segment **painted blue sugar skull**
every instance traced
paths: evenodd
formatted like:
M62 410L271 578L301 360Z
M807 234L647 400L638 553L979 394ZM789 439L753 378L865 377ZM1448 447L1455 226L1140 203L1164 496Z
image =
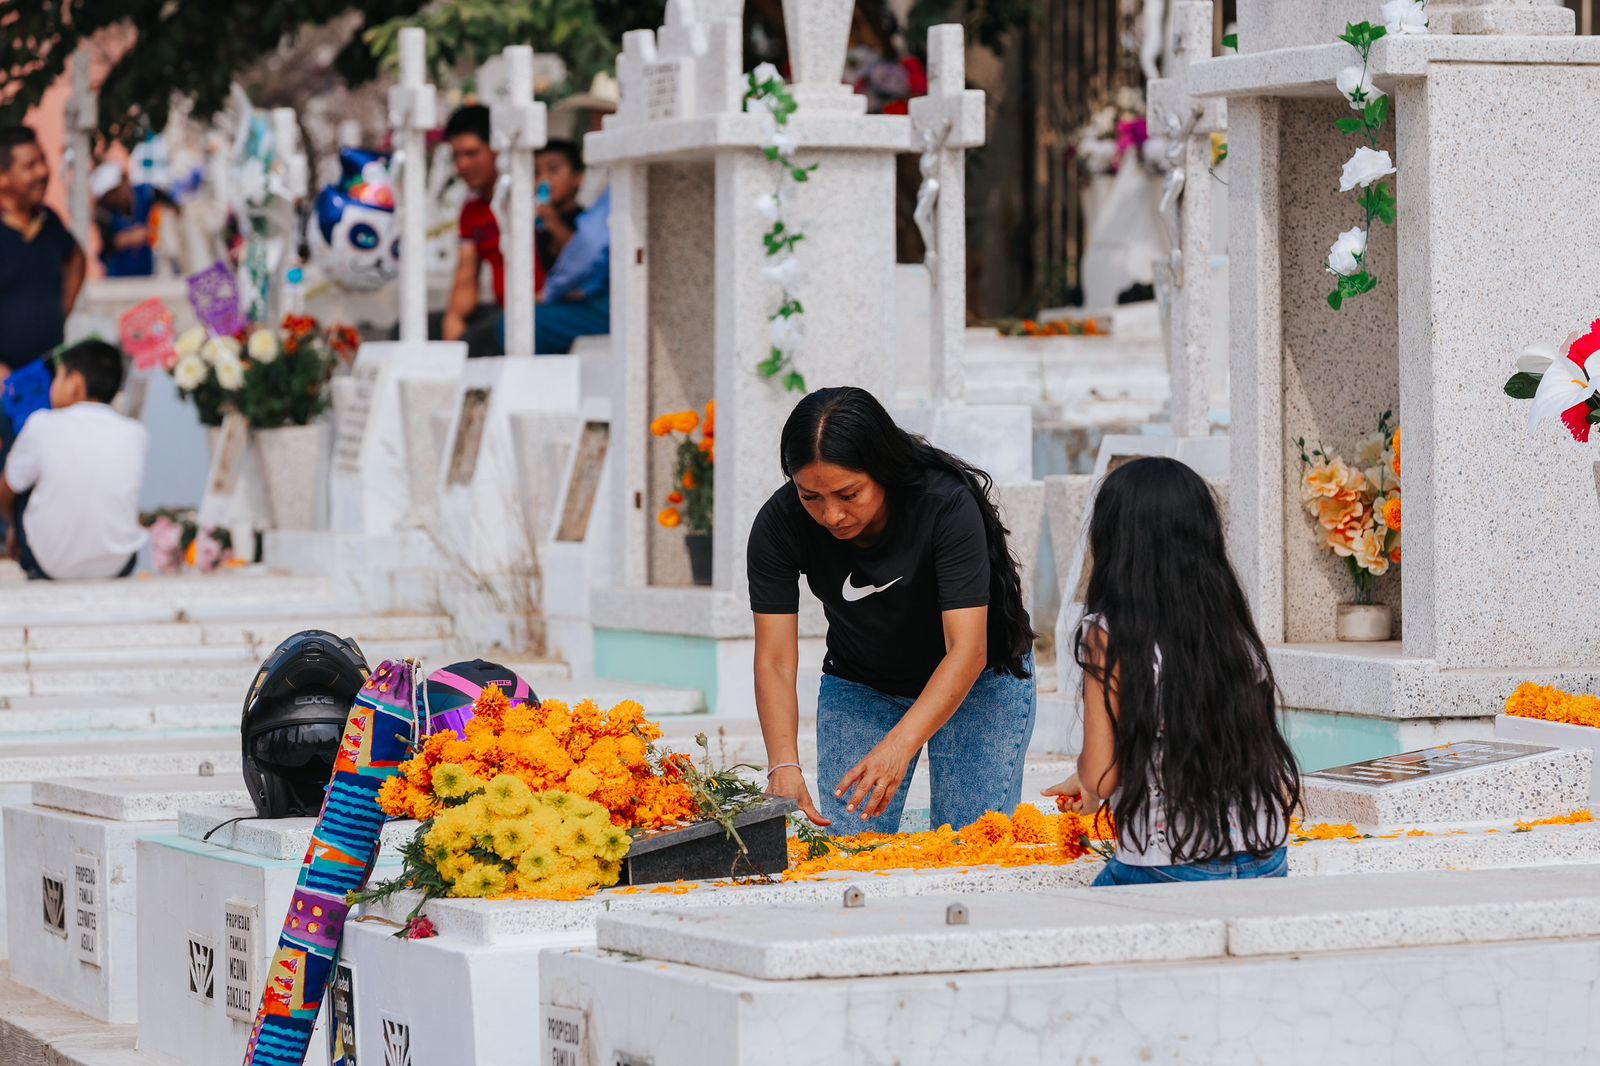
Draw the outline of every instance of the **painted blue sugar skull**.
M325 186L316 198L314 215L310 221L312 252L326 275L348 289L367 292L379 289L398 275L399 224L386 157L363 149L343 148L340 153L341 182Z

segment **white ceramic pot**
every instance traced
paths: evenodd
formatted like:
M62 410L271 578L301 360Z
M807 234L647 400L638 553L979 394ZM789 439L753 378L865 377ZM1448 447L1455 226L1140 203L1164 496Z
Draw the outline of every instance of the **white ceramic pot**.
M286 531L308 531L315 528L316 506L321 484L322 435L320 426L314 424L303 426L289 426L268 430L257 430L254 434L266 486L274 528Z
M1338 640L1344 642L1378 642L1390 640L1392 632L1392 611L1389 605L1354 605L1346 604L1337 606L1336 617L1336 635Z

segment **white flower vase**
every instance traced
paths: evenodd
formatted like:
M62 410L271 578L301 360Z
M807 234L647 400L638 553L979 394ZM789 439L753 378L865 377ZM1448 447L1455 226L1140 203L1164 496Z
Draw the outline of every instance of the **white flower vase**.
M851 24L855 8L855 0L783 0L784 26L788 47L793 93L798 103L830 109L850 109L856 95L842 81Z
M1392 634L1392 611L1390 606L1382 604L1365 605L1343 604L1336 608L1336 638L1342 642L1381 642L1389 640Z
M316 505L322 480L322 431L318 424L255 431L254 435L266 486L274 529L285 531L309 531L315 529Z

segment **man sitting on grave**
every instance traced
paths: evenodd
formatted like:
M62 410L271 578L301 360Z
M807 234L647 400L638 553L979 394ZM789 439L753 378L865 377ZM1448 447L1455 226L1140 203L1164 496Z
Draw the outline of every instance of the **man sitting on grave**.
M496 156L490 141L490 109L479 104L469 104L453 112L443 132L451 147L456 174L472 194L461 209L458 225L459 240L456 271L447 311L430 321L430 338L467 342L469 358L502 354L500 330L505 300L505 266L501 246L501 231L492 203L499 175ZM486 265L490 268L496 304L479 304L481 268ZM543 279L543 268L536 262L536 287Z
M587 210L579 208L578 199L585 178L585 165L577 143L554 139L536 153L538 263L548 274L548 280L541 282L535 319L535 353L540 354L567 354L577 337L609 334L609 300L610 208L609 189Z
M109 405L121 388L125 368L120 350L100 340L86 340L66 349L56 357L50 410L37 411L29 417L11 449L0 477L0 514L8 523L7 550L30 578L79 579L130 575L147 535L139 521L138 505L148 446L148 434L142 424L117 413Z

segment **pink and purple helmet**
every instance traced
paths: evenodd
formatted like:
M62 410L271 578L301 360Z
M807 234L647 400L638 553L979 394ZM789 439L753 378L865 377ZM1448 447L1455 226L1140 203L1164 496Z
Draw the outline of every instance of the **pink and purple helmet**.
M426 680L425 693L428 716L425 733L429 735L451 729L464 739L466 723L474 717L474 703L488 685L496 685L509 697L513 705L540 702L527 683L506 666L480 659L452 664L432 672Z

